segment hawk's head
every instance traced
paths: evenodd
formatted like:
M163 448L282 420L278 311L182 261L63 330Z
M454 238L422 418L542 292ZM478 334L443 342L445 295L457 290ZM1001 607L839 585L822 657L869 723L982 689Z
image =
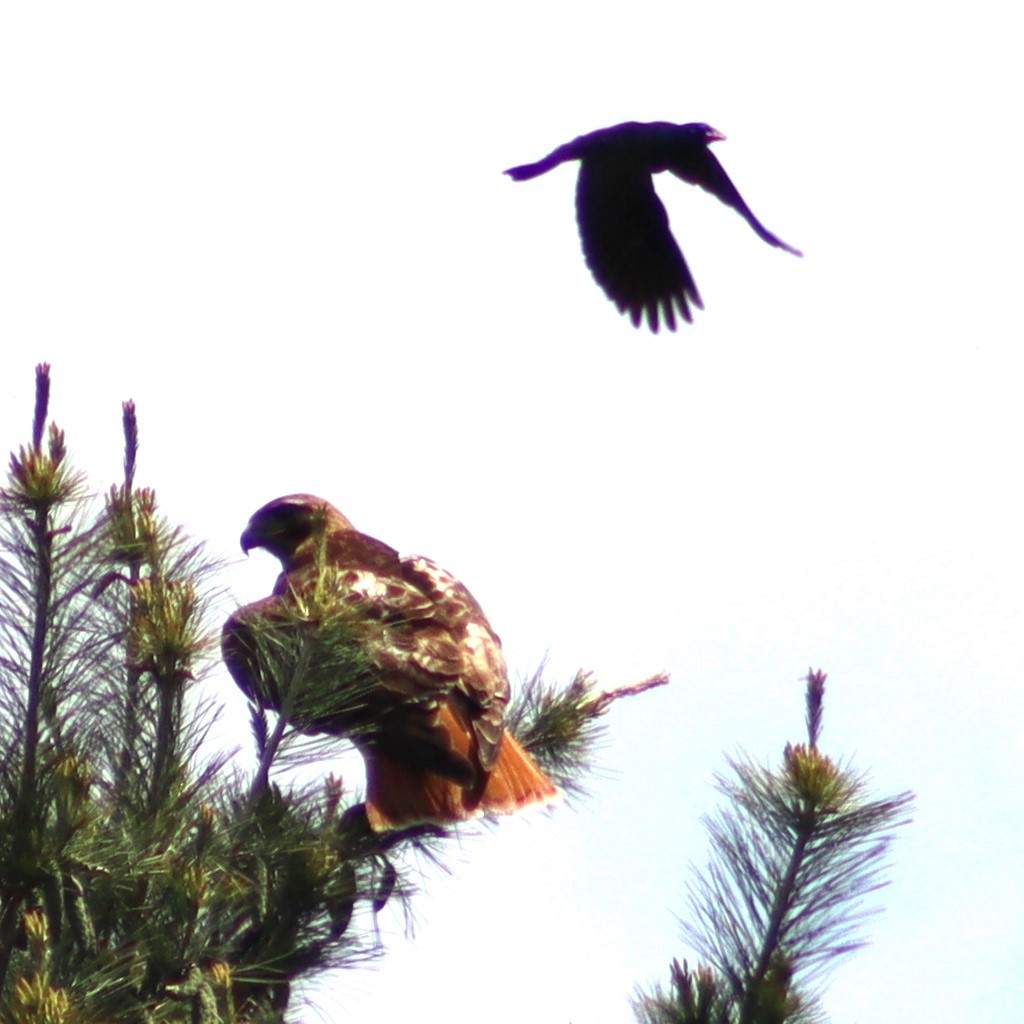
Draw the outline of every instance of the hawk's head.
M337 509L325 500L309 494L292 494L272 500L252 515L241 537L241 547L246 554L253 548L263 548L281 560L286 572L297 554L301 556L314 540L330 533L353 530L352 524Z

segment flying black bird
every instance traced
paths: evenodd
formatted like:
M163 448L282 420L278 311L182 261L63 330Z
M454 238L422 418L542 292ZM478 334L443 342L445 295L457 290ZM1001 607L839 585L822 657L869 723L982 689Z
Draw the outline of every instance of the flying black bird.
M704 308L696 284L670 229L667 214L654 189L652 175L666 170L688 183L698 185L738 211L764 241L798 256L803 254L766 229L754 215L708 146L726 137L705 123L674 124L629 122L585 134L558 148L540 161L511 168L504 172L517 181L534 178L569 160L580 160L576 192L577 220L586 262L597 282L622 313L627 311L635 327L645 314L650 330L658 332L660 317L671 331L676 329L676 309L684 320L692 322L691 305Z

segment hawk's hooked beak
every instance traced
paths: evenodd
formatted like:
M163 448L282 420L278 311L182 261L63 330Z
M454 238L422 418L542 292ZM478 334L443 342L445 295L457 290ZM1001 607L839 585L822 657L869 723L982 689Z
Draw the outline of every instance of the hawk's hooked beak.
M240 542L243 553L247 555L252 548L259 545L259 540L250 526L241 534Z

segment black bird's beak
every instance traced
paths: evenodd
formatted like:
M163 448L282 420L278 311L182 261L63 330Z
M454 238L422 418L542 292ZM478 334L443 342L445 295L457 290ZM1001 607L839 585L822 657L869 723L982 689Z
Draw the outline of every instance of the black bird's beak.
M244 554L248 555L249 551L259 543L250 528L247 528L241 536L240 540L241 548Z

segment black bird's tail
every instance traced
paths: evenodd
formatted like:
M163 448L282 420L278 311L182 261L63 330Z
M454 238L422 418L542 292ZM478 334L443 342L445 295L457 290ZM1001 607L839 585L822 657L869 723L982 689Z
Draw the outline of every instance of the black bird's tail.
M503 172L511 177L514 181L520 181L527 180L539 176L549 170L551 166L545 161L541 161L536 163L523 165L508 169Z
M564 162L581 158L576 144L577 140L559 147L536 163L525 164L505 170L504 172L516 181L530 180L545 173Z

